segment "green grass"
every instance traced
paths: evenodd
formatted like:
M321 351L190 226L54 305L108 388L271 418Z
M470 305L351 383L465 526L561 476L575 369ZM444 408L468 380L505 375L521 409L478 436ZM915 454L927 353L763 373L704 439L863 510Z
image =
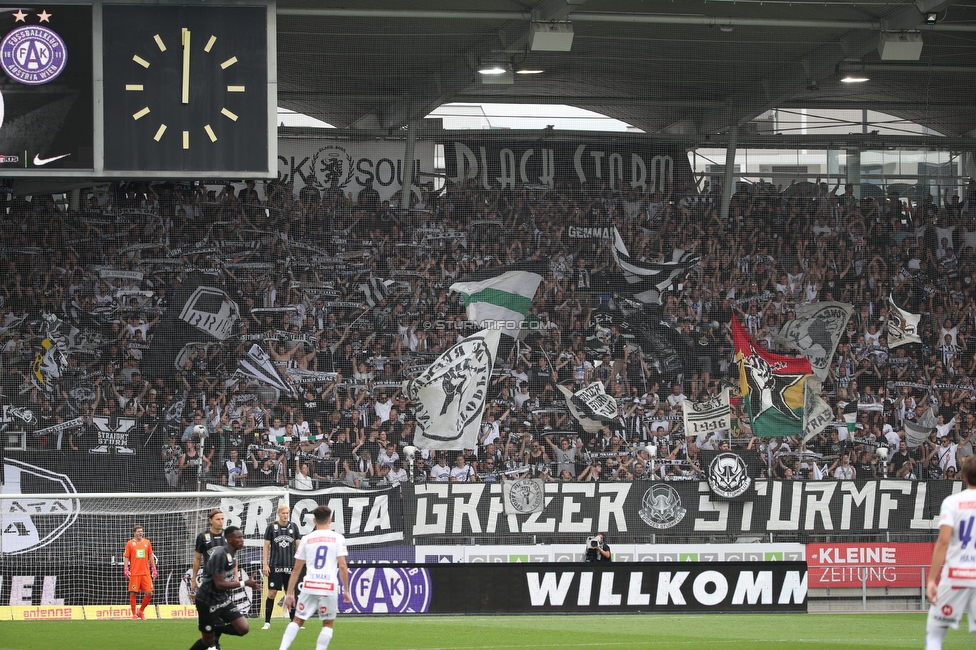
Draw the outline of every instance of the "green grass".
M896 649L924 647L925 613L848 615L828 614L800 615L639 615L451 617L341 617L336 623L336 634L328 650L476 650L604 648L612 650L635 648L674 649L808 649L812 650L860 648ZM117 649L148 650L187 650L198 636L194 621L50 622L5 622L0 623L0 650L92 650ZM251 620L251 633L244 638L226 637L221 642L225 650L277 650L286 621L276 618L270 631L260 631L261 620ZM291 647L296 650L314 650L319 623L311 619ZM974 647L964 620L961 631L950 630L943 648L948 650Z

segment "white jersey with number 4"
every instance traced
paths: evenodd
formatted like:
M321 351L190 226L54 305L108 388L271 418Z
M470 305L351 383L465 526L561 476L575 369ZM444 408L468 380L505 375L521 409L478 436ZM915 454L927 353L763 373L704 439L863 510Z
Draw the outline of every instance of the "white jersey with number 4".
M304 561L306 566L306 574L302 587L302 592L321 595L331 595L338 592L339 579L338 572L338 558L348 555L346 540L342 534L331 530L316 530L301 539L295 558Z
M976 489L966 489L944 499L940 511L939 526L951 526L953 530L941 576L941 580L950 586L959 587L976 588Z

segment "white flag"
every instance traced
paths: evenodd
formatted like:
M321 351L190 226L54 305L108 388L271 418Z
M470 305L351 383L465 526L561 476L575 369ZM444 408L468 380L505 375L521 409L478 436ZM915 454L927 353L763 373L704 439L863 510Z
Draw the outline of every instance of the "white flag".
M599 419L589 416L574 400L574 394L572 390L562 385L556 385L564 397L571 416L578 421L583 429L589 433L596 433L607 426L605 422Z
M602 381L596 381L574 393L572 399L585 415L604 420L611 420L617 417L618 409L616 399L606 394Z
M540 283L548 268L547 264L540 262L532 262L501 267L469 274L450 286L450 290L462 294L468 319L485 327L501 327L504 333L514 338L518 337L523 322Z
M837 302L817 302L800 306L796 310L796 317L784 323L776 339L776 343L803 353L810 361L813 372L822 380L826 378L833 355L844 331L848 320L853 310L853 305Z
M889 295L888 340L888 348L894 348L904 344L921 343L921 339L918 335L919 314L913 314L899 308Z
M934 429L909 420L904 420L904 428L906 435L905 441L909 449L914 449L920 446L923 441L927 438Z
M729 389L722 389L720 394L714 398L705 402L696 403L686 399L682 404L682 409L686 434L690 436L730 429L730 418L731 414Z
M238 374L274 387L279 390L290 393L292 389L281 377L267 352L255 343L248 351L247 356L239 361Z
M500 337L500 330L490 329L471 336L447 350L417 377L403 383L403 394L415 404L418 427L414 441L415 445L423 449L448 450L474 449L478 443L478 434Z
M806 442L833 422L833 413L830 406L820 395L822 388L822 382L815 374L807 377L804 387L804 415L803 442Z

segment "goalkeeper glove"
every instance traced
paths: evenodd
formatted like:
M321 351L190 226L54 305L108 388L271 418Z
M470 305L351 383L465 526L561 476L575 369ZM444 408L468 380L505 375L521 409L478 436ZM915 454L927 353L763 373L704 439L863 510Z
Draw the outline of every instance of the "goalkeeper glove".
M131 576L130 569L127 565L124 569L124 575L126 578L130 578Z
M151 576L154 580L158 578L158 572L156 567L155 566L151 568Z

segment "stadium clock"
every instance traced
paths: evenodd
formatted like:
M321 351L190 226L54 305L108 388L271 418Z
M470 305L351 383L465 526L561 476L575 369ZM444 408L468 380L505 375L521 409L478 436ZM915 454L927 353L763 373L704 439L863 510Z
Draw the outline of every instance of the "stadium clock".
M234 172L252 176L267 171L269 166L268 35L267 7L259 6L105 5L103 19L103 86L105 125L105 170Z

